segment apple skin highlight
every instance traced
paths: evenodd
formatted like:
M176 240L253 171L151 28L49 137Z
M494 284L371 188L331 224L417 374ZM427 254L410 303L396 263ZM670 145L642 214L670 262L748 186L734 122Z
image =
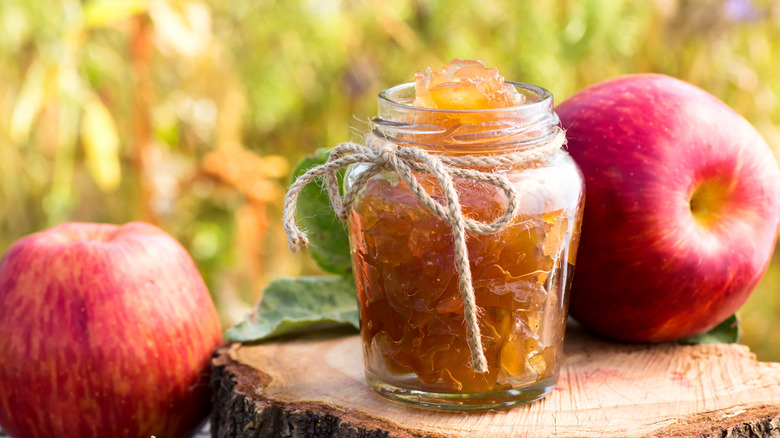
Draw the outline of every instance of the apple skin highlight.
M774 250L780 218L780 178L777 162L763 138L747 121L714 96L686 82L663 75L645 74L618 77L586 88L555 108L567 133L569 152L582 169L586 182L586 201L577 266L572 288L570 313L582 324L608 337L637 342L673 340L710 330L736 311L745 301L764 273Z
M214 350L222 343L221 328L211 297L192 259L178 242L154 226L136 222L121 226L78 223L68 223L23 238L9 249L0 263L0 426L16 438L105 436L110 437L180 437L192 433L210 412L209 361Z

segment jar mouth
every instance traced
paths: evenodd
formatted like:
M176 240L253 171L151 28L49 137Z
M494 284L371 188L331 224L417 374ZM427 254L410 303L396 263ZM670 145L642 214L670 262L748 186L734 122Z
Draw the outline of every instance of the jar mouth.
M411 82L398 85L380 92L378 98L378 115L371 120L372 132L377 136L396 143L418 146L430 150L452 151L454 147L460 153L487 148L518 148L548 141L557 133L559 119L554 112L553 94L544 88L528 84L506 81L527 98L525 104L508 107L473 110L455 110L417 107L413 105L415 94L415 84Z
M411 82L400 84L386 89L380 92L378 96L379 100L379 105L390 105L399 109L409 111L438 113L465 114L495 113L508 112L515 113L521 110L528 112L532 112L539 111L547 107L552 106L553 96L551 92L539 86L517 82L509 81L504 82L515 87L515 89L526 97L526 103L514 106L488 109L468 110L458 110L418 107L412 104L415 97L415 83Z

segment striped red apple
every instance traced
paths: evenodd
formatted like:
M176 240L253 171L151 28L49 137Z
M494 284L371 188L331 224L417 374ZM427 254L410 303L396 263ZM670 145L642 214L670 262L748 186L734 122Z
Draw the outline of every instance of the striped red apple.
M123 437L183 437L194 431L210 412L209 361L213 350L222 343L221 328L211 297L190 256L178 242L158 228L140 222L121 226L70 222L26 237L11 246L0 263L0 426L14 438Z
M774 250L780 218L780 176L775 158L760 134L746 120L714 96L689 83L663 75L643 74L617 77L582 90L559 105L556 110L567 133L569 152L582 169L586 182L586 200L576 272L571 291L571 314L585 326L610 337L632 341L661 341L685 337L707 331L731 315L746 300L763 275Z

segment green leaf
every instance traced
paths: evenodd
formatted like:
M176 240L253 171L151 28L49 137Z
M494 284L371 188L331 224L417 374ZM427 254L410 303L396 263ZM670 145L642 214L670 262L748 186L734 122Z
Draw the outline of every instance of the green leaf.
M262 302L254 314L248 316L241 322L227 331L225 337L231 340L245 342L262 340L326 324L341 323L350 324L358 329L359 325L354 283L351 277L300 277L276 279L264 289Z
M739 318L734 314L714 328L707 332L679 340L678 342L688 345L705 344L739 343L742 335Z
M352 269L348 236L344 224L339 221L332 209L327 192L323 184L314 181L301 191L297 204L297 217L299 225L306 233L310 242L310 253L315 262L325 271L339 275L351 275ZM314 154L306 157L296 165L293 175L293 180L315 166L323 163L328 159L329 149L318 149ZM343 178L340 174L339 183L341 184Z

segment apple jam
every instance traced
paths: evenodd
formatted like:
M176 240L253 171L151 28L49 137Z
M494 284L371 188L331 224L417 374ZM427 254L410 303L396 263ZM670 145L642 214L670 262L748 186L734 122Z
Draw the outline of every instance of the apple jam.
M488 366L487 372L476 372L472 366L456 263L452 225L428 210L395 172L383 172L369 179L355 203L349 223L355 278L360 311L367 381L381 394L396 400L439 409L476 409L511 405L539 399L551 391L557 379L568 306L568 292L576 255L584 193L583 180L576 165L566 152L559 150L547 159L496 167L489 171L507 176L519 198L519 211L507 226L494 234L467 233L466 243L483 349ZM417 84L405 84L382 92L379 99L379 114L372 125L374 135L405 147L414 146L434 154L457 155L499 154L547 141L558 131L551 95L541 88L498 81L489 85L496 93L485 92L485 84L476 80L466 81L465 90L443 81L444 90L425 95L418 76ZM506 210L507 198L502 188L468 179L454 179L464 217L490 224ZM415 178L437 202L443 203L442 191L435 176L420 172ZM355 181L366 166L357 164L347 173L347 187ZM494 103L499 98L507 105L474 103L473 92Z

